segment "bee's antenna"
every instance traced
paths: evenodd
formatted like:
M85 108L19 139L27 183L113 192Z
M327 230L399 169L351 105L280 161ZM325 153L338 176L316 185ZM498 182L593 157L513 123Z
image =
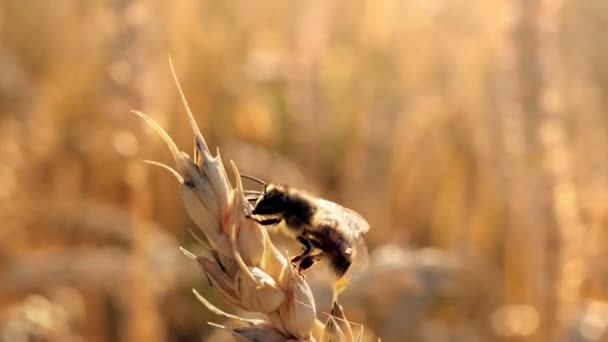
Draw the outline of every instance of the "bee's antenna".
M259 198L264 196L264 193L260 191L252 190L245 190L244 192L245 198L249 201L257 201Z
M266 186L267 184L267 183L255 177L248 175L244 174L240 174L240 177L254 181L262 185Z
M245 197L247 201L252 201L250 202L256 201L260 198L257 196L255 197L247 196Z

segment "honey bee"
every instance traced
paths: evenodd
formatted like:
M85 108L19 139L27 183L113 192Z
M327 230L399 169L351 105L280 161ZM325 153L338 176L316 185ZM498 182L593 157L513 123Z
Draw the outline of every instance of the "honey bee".
M362 236L368 232L370 227L366 220L354 211L333 202L318 198L303 191L284 185L264 182L256 178L246 175L241 176L264 185L264 191L247 191L248 199L255 202L253 206L252 215L247 216L265 226L276 225L284 221L287 233L301 243L304 248L300 254L291 259L292 264L297 267L300 274L321 259L328 260L331 269L340 281L347 272L356 259L363 261L362 254L367 254L367 250Z

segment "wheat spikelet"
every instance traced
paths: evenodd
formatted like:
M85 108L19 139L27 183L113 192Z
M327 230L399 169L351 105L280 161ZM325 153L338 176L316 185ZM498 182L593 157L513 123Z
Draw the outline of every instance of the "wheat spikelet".
M287 341L291 340L306 341L349 341L354 340L350 324L341 312L337 320L330 316L324 325L316 317L315 301L309 286L304 279L290 264L284 255L279 252L270 239L266 230L256 222L245 217L253 210L246 198L238 169L231 160L229 165L235 179L235 186L230 183L218 150L215 157L211 154L190 110L170 60L172 73L194 134L194 153L192 157L181 151L166 132L144 113L133 111L158 133L168 147L175 162L175 168L155 162L148 162L169 170L179 182L184 205L188 214L206 238L206 242L201 241L205 250L199 256L182 249L189 258L196 260L211 284L225 301L242 310L265 315L265 319L248 319L224 312L214 306L195 290L195 295L209 310L230 320L228 326L218 326L230 330L239 341Z

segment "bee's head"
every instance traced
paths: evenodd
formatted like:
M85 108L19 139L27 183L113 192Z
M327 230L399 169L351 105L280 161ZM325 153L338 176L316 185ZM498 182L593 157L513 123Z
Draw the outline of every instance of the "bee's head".
M264 193L258 200L256 203L252 213L256 215L267 215L280 214L285 211L286 203L286 190L283 186L272 184L268 184L265 188Z

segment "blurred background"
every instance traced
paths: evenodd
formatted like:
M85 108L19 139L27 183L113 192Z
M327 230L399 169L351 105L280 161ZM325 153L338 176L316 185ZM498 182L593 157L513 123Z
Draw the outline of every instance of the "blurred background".
M142 164L143 158L172 163L166 147L129 109L141 109L160 123L185 151L191 151L192 134L171 77L168 61L170 53L197 121L211 148L219 147L225 160L234 159L242 172L303 188L363 213L373 227L367 238L371 256L370 267L356 278L341 298L350 319L365 325L366 338L381 337L383 341L608 341L608 62L608 3L604 0L377 0L281 1L155 0L0 1L0 341L213 341L217 330L205 322L221 320L198 303L189 290L194 286L221 305L194 264L176 249L196 244L186 229L193 227L183 209L176 182L167 172Z

